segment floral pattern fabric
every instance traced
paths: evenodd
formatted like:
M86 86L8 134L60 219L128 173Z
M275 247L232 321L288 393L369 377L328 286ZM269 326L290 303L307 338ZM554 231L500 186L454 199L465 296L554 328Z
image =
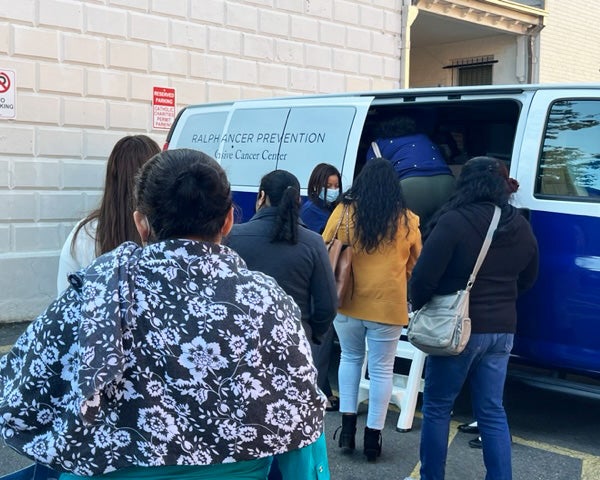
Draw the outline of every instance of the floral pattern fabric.
M0 359L0 431L7 444L30 458L59 470L88 476L101 474L130 466L205 465L254 459L297 449L315 442L323 431L324 399L317 386L310 348L301 325L299 309L271 277L247 269L240 257L226 246L183 240L168 240L142 248L129 242L95 260L87 269L70 277L71 286L31 324L7 355Z

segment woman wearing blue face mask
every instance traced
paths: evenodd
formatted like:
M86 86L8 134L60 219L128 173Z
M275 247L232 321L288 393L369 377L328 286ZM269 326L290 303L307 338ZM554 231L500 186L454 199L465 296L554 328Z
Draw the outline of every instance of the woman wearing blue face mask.
M342 187L341 176L339 172L333 165L322 163L313 168L308 184L308 198L301 208L300 215L303 222L308 228L320 234L322 233L329 217L335 206L338 198L342 192Z
M308 197L302 206L300 212L301 220L307 228L321 234L342 192L342 185L340 172L332 164L320 163L312 171L308 184ZM328 398L326 411L335 411L339 410L339 398L333 392L330 384L328 372L333 352L333 344L335 333L332 326L321 339L321 345L315 347L313 355L319 373L318 385Z

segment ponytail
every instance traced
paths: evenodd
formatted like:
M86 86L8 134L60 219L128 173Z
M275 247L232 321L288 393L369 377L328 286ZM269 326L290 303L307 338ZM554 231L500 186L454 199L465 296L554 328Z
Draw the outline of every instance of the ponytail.
M300 186L296 177L292 174L284 170L275 170L262 178L260 188L269 199L271 206L277 208L277 215L276 220L271 237L271 242L287 242L291 244L296 244L298 240L298 227L300 204Z
M284 191L278 206L276 224L272 236L272 242L284 241L293 244L297 244L298 231L299 203L300 191L289 185Z

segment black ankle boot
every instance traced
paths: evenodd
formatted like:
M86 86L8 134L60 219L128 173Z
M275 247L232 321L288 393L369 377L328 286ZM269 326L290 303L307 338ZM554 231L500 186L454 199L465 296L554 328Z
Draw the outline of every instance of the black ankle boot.
M342 425L335 431L334 436L334 440L339 430L341 429L338 443L339 447L343 449L343 453L348 453L352 452L355 448L355 441L357 414L342 414Z
M365 427L364 436L364 453L367 458L368 462L373 462L381 455L382 441L381 431Z

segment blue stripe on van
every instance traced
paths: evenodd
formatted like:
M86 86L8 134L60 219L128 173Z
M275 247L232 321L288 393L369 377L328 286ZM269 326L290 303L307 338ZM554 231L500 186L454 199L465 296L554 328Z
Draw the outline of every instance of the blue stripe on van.
M245 192L233 191L233 199L235 206L235 223L241 223L246 222L255 214L255 205L257 197L257 192ZM304 201L304 197L302 197L302 201Z
M540 254L540 269L537 284L518 301L518 324L513 353L544 366L600 373L600 218L576 215L536 211L531 211L530 220L539 244Z
M255 211L255 207L257 196L257 192L244 192L232 191L235 208L235 223L240 223L247 222L253 215Z

